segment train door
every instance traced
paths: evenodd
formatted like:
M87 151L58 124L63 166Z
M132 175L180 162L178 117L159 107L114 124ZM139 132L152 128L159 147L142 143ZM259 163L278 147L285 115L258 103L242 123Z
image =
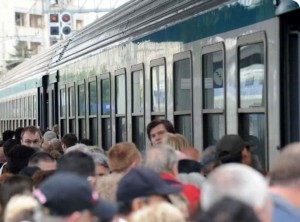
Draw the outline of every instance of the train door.
M57 125L59 121L58 118L58 83L57 81L58 77L58 73L56 73L52 75L49 75L49 84L47 89L48 99L48 124L49 122L48 128L51 129L56 123Z
M284 98L281 98L281 120L282 128L281 126L282 142L283 146L291 142L300 141L300 73L300 26L299 22L300 18L299 9L289 13L285 14L281 16L281 59L280 57L281 65L281 94Z
M49 76L48 75L44 75L46 76L43 76L40 82L39 81L37 85L38 87L38 125L42 131L43 131L48 128L48 96L47 89Z

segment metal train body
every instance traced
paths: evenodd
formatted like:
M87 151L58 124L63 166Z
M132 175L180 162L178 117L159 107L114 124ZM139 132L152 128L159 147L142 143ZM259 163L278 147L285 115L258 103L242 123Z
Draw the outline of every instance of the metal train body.
M94 143L106 149L114 143L122 141L133 141L143 151L149 144L145 127L153 118L166 118L173 122L178 132L184 134L196 148L201 149L213 144L225 134L239 134L246 140L251 141L254 151L261 158L264 168L268 169L278 152L278 147L293 141L299 140L299 119L298 84L299 80L298 57L299 41L297 21L300 13L298 9L276 16L276 10L279 6L272 0L133 0L41 54L25 62L0 78L0 131L33 124L45 129L59 123L62 136L66 132L74 132L81 138L91 138Z

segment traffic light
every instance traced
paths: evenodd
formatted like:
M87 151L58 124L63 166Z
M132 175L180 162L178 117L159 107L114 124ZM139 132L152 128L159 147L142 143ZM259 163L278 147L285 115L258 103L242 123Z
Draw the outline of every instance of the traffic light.
M71 29L72 25L71 22L72 24L71 14L68 12L63 12L60 17L61 19L61 31L62 35L67 36L71 34L72 28Z
M59 18L59 14L57 13L50 13L49 16L49 25L50 29L49 31L50 37L56 37L60 35L60 29Z

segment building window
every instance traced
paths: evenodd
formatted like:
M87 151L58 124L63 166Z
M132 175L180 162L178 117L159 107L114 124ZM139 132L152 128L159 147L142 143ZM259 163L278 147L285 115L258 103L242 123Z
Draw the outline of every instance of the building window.
M15 15L15 22L17 26L23 26L27 25L25 23L26 19L24 18L26 18L26 14L24 13L16 12Z

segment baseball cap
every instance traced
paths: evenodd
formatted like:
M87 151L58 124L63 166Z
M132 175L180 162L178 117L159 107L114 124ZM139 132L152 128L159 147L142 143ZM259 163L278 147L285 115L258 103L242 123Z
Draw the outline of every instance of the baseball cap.
M146 197L152 195L166 195L175 193L179 193L182 189L182 186L172 186L168 184L162 179L160 178L159 174L154 171L150 169L146 168L137 167L130 170L121 180L118 185L117 196L117 202L129 202L136 198L141 197Z
M113 204L99 199L97 193L93 192L91 186L88 181L77 175L72 173L64 172L58 172L52 176L44 182L35 190L33 194L43 206L47 208L52 215L65 216L72 214L73 212L80 211L89 210L96 216L104 220L112 219L117 212L117 207Z
M221 162L225 162L230 159L234 156L238 155L245 147L249 147L249 144L242 139L239 135L225 135L220 139L216 145L216 151L219 158Z

